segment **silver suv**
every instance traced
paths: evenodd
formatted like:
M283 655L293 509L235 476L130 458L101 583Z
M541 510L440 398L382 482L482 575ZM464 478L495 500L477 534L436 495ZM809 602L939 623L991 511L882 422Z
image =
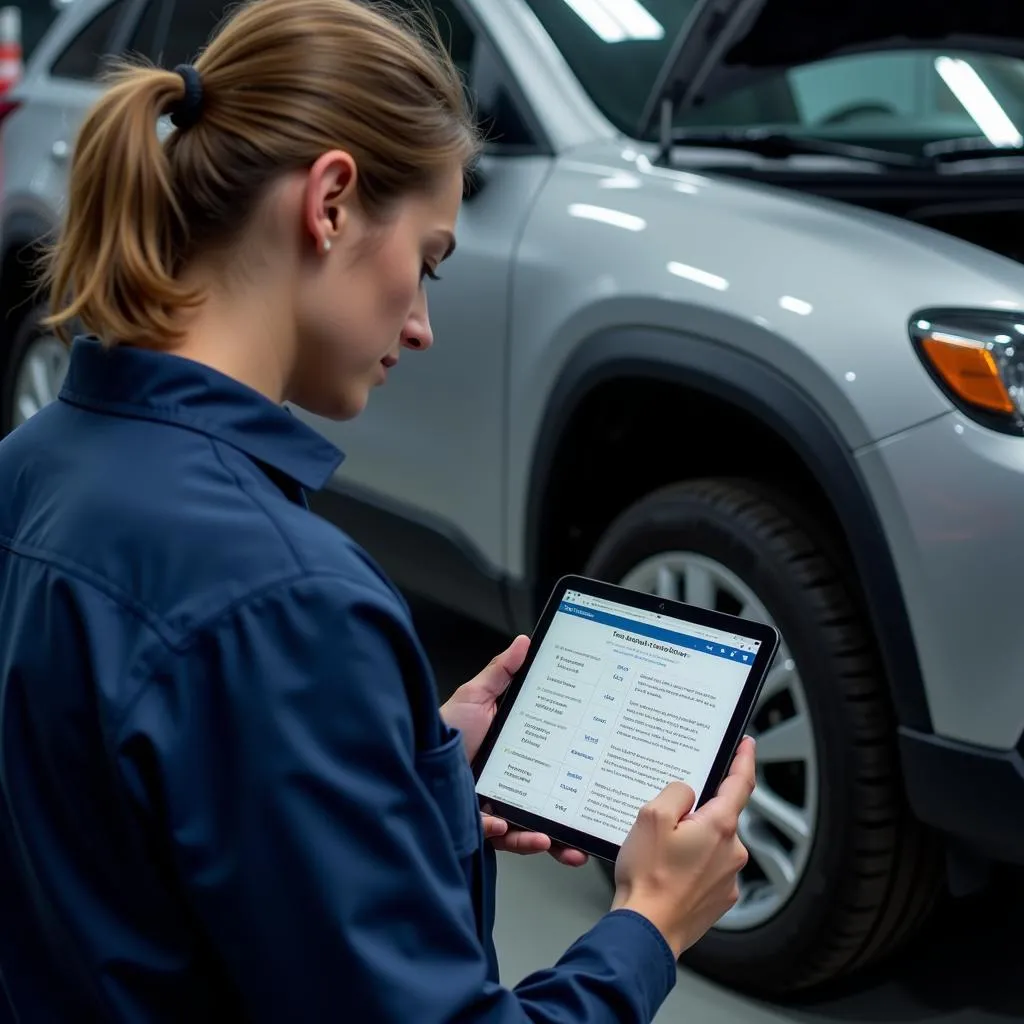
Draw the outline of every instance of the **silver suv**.
M990 862L1024 862L1024 632L1020 628L1024 458L1024 9L992 0L957 5L727 0L433 0L491 139L461 213L459 250L430 299L438 345L428 358L411 359L358 423L318 423L350 456L318 507L364 543L402 585L501 629L529 628L553 580L572 570L776 623L786 642L756 717L761 777L742 832L751 854L739 904L689 957L694 966L735 986L775 994L820 983L885 955L919 927L943 889L979 886ZM135 50L169 67L194 55L217 20L215 0L76 0L39 48L2 122L2 304L9 312L0 349L3 427L10 428L54 396L63 372L63 350L40 331L29 273L38 239L53 231L65 193L68 154L106 54Z

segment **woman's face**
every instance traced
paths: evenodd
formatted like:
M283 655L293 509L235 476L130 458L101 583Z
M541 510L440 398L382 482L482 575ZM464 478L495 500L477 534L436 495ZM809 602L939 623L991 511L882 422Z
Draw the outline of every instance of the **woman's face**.
M306 186L304 239L313 239L302 259L298 293L296 355L287 398L310 412L337 420L353 418L365 408L372 389L385 383L389 374L395 372L402 350L425 351L432 343L425 284L454 248L454 232L463 192L463 168L454 166L433 192L404 197L381 223L373 223L361 212L355 188L355 169L342 160L330 164L331 153L312 169Z

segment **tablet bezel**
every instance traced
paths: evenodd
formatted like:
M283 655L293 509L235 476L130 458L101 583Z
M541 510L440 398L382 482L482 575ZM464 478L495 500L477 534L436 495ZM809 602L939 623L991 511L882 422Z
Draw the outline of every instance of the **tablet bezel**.
M713 796L727 773L776 655L781 641L780 633L771 626L625 588L582 576L568 575L558 581L533 632L527 658L500 699L495 717L472 764L475 786L519 695L566 592L570 590L646 612L665 615L706 628L732 633L761 644L702 792L697 795L697 808ZM620 849L619 845L498 800L476 794L481 809L523 829L548 835L553 842L577 849L603 860L614 862Z

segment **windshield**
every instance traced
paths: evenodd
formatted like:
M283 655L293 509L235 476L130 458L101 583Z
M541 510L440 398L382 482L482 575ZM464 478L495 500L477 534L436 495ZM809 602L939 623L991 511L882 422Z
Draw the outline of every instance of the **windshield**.
M791 134L843 141L917 154L925 144L975 137L997 146L1020 146L1024 141L1024 60L936 48L928 51L908 50L832 58L776 74L698 109L681 112L676 119L677 129L716 129L771 128ZM695 0L526 0L598 107L623 133L635 135L648 97L661 66L693 6Z

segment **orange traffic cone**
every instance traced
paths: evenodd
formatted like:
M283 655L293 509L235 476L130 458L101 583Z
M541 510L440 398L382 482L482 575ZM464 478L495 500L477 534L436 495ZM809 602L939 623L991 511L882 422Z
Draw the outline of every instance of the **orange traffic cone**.
M0 7L0 98L9 92L20 80L23 69L21 18L21 9L13 6Z

